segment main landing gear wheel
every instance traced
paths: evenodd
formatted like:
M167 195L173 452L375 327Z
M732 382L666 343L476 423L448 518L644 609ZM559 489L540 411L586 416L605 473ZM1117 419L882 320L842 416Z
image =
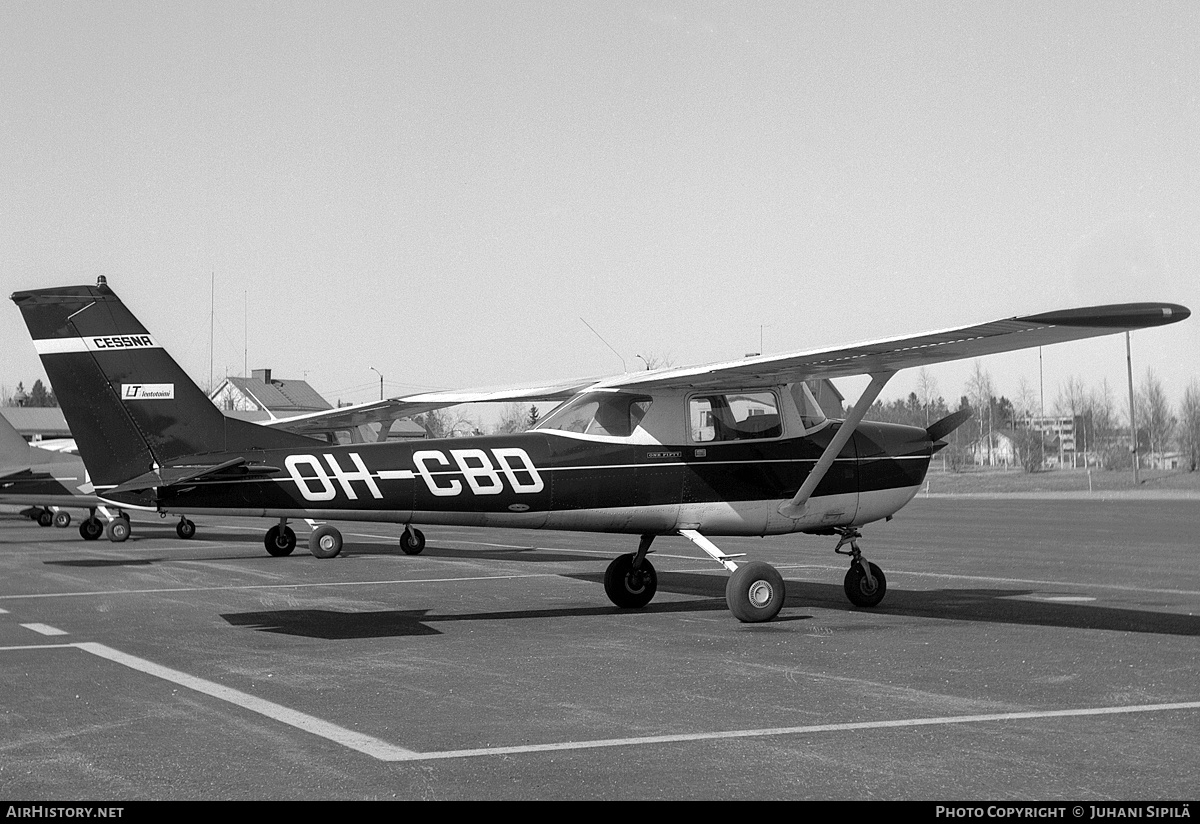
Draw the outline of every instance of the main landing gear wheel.
M886 593L886 579L881 569L873 563L867 562L873 582L869 581L865 573L861 562L856 560L851 566L844 579L844 588L847 596L852 603L860 607L873 607L879 604Z
M196 529L195 524L186 518L183 518L177 523L176 530L178 537L182 539L189 539L194 536Z
M104 533L105 528L102 522L93 516L80 522L79 528L79 532L82 538L89 541L97 540Z
M739 621L750 623L770 621L778 614L784 602L785 596L784 582L780 573L769 564L753 560L737 568L727 581L726 596L729 609Z
M118 517L109 522L105 530L107 536L111 542L118 543L123 542L128 539L131 529L129 520L123 517Z
M314 557L322 559L332 558L338 555L342 548L343 542L341 534L335 527L324 525L314 530L311 534L309 540L309 551Z
M65 511L59 511L53 514L53 523L55 527L64 528L68 526L71 522L71 517L69 513Z
M417 555L421 553L425 547L426 541L424 534L418 529L406 529L399 542L400 547L405 554L410 555Z
M51 510L45 509L36 515L36 520L40 527L49 527L53 522L54 514Z
M643 559L638 567L634 567L634 553L617 556L606 569L604 581L605 591L612 603L621 608L642 608L651 601L657 590L657 578L655 569L648 559Z
M265 548L270 555L277 557L287 556L294 550L296 543L296 537L292 529L286 526L275 525L266 532L264 539Z

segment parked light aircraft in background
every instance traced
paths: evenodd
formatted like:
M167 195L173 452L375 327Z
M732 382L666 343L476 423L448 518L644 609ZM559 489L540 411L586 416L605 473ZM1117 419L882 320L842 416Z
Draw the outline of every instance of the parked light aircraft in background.
M86 509L90 515L79 524L80 535L86 540L96 540L105 530L104 523L95 515L99 510L110 522L123 521L115 529L129 535L128 516L121 512L116 515L109 513L101 500L94 494L82 458L67 449L48 449L28 444L4 416L0 415L0 503L27 506L21 513L43 526L68 527L72 521L68 509Z
M859 549L860 526L892 516L916 495L933 454L970 413L961 410L926 428L863 422L864 415L891 376L900 369L1175 323L1191 315L1184 306L1162 303L1121 304L1044 313L937 332L802 353L754 357L712 366L676 368L499 392L435 392L302 416L267 427L225 418L101 278L97 285L38 289L14 294L99 495L118 506L179 514L203 512L279 519L264 536L270 554L288 555L297 541L287 519L383 521L405 524L400 548L413 555L425 546L419 525L472 525L627 533L641 537L636 551L616 557L605 573L605 591L616 606L634 609L650 603L658 584L648 553L656 536L682 535L731 573L725 591L730 610L742 621L770 621L784 604L784 581L776 569L762 562L738 563L710 538L803 533L837 536L835 551L850 558L844 589L854 605L875 606L886 593L886 577ZM543 399L566 401L528 432L513 435L400 442L384 441L393 420L460 403ZM843 421L826 419L804 381L866 374L871 382ZM343 545L340 531L328 523L312 530L308 549L320 559L338 555ZM382 421L375 443L336 443L331 430Z

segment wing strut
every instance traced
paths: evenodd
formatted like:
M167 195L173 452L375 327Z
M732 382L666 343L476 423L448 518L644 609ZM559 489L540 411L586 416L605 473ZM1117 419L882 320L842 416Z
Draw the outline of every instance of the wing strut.
M781 515L794 519L802 517L808 500L851 436L885 385L896 372L893 371L870 372L871 381L839 428L792 500L780 504L779 511Z

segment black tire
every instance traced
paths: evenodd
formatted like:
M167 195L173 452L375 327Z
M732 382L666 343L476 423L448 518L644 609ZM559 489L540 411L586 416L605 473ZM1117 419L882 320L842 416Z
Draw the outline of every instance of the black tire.
M738 567L729 578L726 589L727 605L734 616L741 622L754 623L770 621L778 614L785 600L785 585L781 575L772 565L759 561L753 561Z
M194 523L187 519L181 519L176 526L176 530L178 537L185 540L192 538L195 534L196 528Z
M48 527L52 525L54 517L54 513L49 510L43 510L37 515L36 520L40 527Z
M79 533L84 540L91 541L96 540L104 533L105 529L101 521L93 517L91 517L80 522L79 529Z
M118 517L109 522L105 530L107 536L111 542L118 543L123 542L129 538L131 531L130 524L127 519Z
M275 557L282 557L291 554L296 544L296 537L291 527L275 525L266 532L264 539L264 544L268 553Z
M412 529L405 532L401 537L399 543L403 552L408 555L417 555L421 553L425 547L426 543L424 534L418 529Z
M53 523L56 528L65 528L71 524L71 515L65 511L58 511L53 514Z
M309 551L315 558L326 559L336 557L341 551L343 544L343 540L339 530L329 525L323 525L314 530L310 535L309 542Z
M657 592L657 574L649 559L644 559L636 570L633 566L634 554L624 554L614 559L606 569L604 581L605 592L614 605L620 608L641 608L648 604Z
M853 562L846 575L844 581L844 589L849 600L856 606L868 608L878 605L883 599L886 593L886 579L881 569L873 563L868 562L871 575L875 580L875 586L871 587L868 583L860 562Z

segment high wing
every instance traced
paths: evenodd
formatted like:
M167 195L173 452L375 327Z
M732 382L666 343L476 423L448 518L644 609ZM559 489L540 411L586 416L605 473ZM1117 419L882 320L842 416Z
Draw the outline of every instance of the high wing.
M1186 319L1191 313L1185 306L1168 303L1129 303L1080 308L1003 319L975 325L804 352L748 358L714 364L631 373L603 379L591 378L506 388L428 392L271 421L268 426L310 436L371 423L385 423L442 408L468 403L549 401L560 402L590 388L636 388L641 389L761 385L895 372L906 368L1018 350L1169 324Z
M724 363L629 374L601 382L598 387L635 387L641 389L750 385L795 382L808 379L845 377L896 372L902 369L1041 346L1169 324L1186 319L1191 312L1181 305L1165 303L1129 303L1080 308L1018 317L940 331L805 352L743 359Z
M597 377L498 389L458 390L421 393L276 420L262 425L311 436L356 426L374 423L387 423L447 407L471 403L524 402L543 401L560 402L597 383ZM386 437L386 426L381 435Z

